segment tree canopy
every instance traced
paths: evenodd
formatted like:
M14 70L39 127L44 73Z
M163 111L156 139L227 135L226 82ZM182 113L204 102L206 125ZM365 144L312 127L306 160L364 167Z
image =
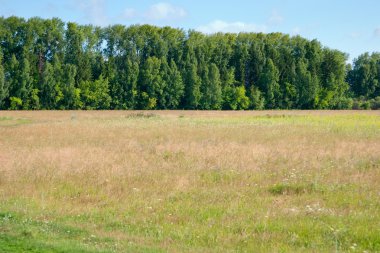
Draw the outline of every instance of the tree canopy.
M71 22L66 23L56 18L50 19L32 18L28 20L16 17L0 18L0 109L208 109L218 110L265 109L334 109L350 108L354 100L367 101L380 96L380 53L364 54L355 59L352 66L346 64L347 54L323 46L316 40L308 40L301 37L278 33L265 34L261 33L219 33L207 35L192 30L186 31L169 27L157 27L149 25L135 25L131 26L115 25L103 28L90 25L80 25Z

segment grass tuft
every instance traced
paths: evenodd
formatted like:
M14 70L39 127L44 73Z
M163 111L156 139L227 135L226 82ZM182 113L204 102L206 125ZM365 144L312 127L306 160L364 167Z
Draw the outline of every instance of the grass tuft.
M268 190L271 194L276 195L295 195L308 194L316 192L321 192L322 190L318 188L315 184L287 184L279 183L281 184L276 184L270 187L269 188Z
M141 112L137 113L133 113L126 116L126 118L132 119L136 119L140 118L143 119L154 118L158 118L159 116L159 115L152 113L146 113Z

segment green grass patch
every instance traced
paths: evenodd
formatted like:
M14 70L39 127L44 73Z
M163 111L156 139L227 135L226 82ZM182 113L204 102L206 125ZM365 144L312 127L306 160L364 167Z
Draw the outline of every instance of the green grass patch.
M137 113L133 113L126 116L126 118L131 119L144 119L155 118L159 118L160 116L156 114L152 113L148 113L141 112Z
M323 189L312 183L310 184L289 184L279 183L269 187L268 191L272 194L275 195L296 195L307 194L317 192L321 193L322 191L323 193Z
M24 118L20 118L4 117L0 117L0 126L10 127L22 125L31 123L32 121L32 120Z

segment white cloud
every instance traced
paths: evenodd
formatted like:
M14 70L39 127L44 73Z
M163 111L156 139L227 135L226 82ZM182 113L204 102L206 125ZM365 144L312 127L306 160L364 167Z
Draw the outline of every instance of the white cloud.
M294 27L292 30L292 33L291 33L293 36L298 35L300 35L301 31L302 30L298 27Z
M374 36L376 37L380 37L380 27L379 27L375 29L374 32Z
M162 2L152 5L145 14L144 16L148 19L155 20L161 20L176 19L183 18L187 16L187 12L181 7L175 6L171 4Z
M349 35L350 38L355 39L362 37L360 36L362 35L358 32L351 32Z
M272 13L272 14L269 19L269 24L272 25L277 25L281 24L284 20L284 17L281 15L280 14L277 10L274 10Z
M59 9L58 8L54 3L50 3L50 2L46 4L45 9L47 11L50 13L55 12Z
M85 13L85 18L90 22L95 25L104 26L108 24L108 18L105 12L106 9L105 0L83 0L78 3L76 3L76 4L81 11Z
M121 18L130 19L134 18L138 16L138 14L136 10L132 8L128 8L124 9L124 10L121 15Z
M230 33L249 32L265 32L267 28L265 25L259 25L251 23L246 23L238 21L236 22L227 22L220 20L216 20L208 24L198 27L197 30L201 32L210 34L220 32Z

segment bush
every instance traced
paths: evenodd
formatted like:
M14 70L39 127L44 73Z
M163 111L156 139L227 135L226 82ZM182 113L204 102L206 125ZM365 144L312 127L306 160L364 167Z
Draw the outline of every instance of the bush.
M366 99L363 97L361 97L353 101L353 104L352 109L359 110L371 110L369 109L375 110L380 109L380 96L370 100Z
M375 98L370 101L370 106L372 110L376 110L380 109L380 96L379 96Z
M371 109L371 105L370 101L366 100L367 101L362 101L360 108L360 109L367 110Z
M352 98L347 98L343 97L341 98L337 101L337 102L335 106L335 109L342 110L349 109L353 109L354 102Z
M353 101L352 109L355 110L359 110L360 108L360 101L356 100Z
M10 109L12 110L16 110L21 109L22 105L22 100L20 98L16 97L10 97Z

